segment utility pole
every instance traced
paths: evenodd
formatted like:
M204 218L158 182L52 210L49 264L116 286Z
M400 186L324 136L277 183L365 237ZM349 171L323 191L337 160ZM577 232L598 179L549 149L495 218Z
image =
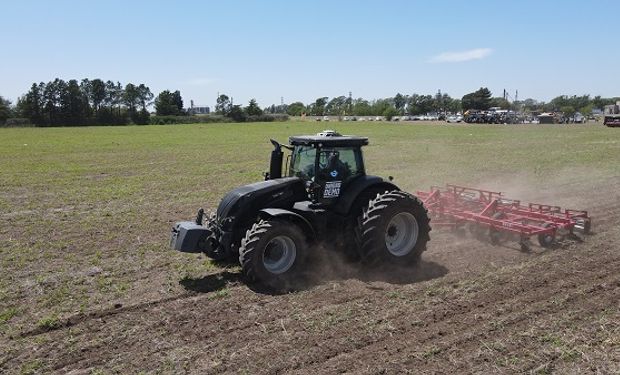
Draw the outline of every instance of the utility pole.
M349 91L349 95L348 104L347 113L345 114L352 114L352 91Z

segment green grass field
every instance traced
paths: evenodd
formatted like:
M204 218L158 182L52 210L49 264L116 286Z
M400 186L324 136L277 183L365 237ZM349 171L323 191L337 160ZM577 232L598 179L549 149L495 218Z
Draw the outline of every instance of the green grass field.
M279 123L106 127L0 129L0 322L0 343L20 333L53 327L65 316L107 308L114 304L137 303L179 294L184 290L178 281L184 278L199 277L218 269L210 261L169 251L167 240L172 222L192 218L199 206L214 210L224 193L237 186L260 180L268 167L271 137L284 143L289 135L314 133L325 128L334 128L342 133L369 136L370 144L365 150L367 173L386 177L392 175L399 186L410 191L448 182L517 191L552 189L559 184L586 184L591 180L620 175L620 130L596 125L493 126L408 123L315 123L289 122ZM19 351L29 338L23 338L12 343L4 359ZM222 292L222 298L230 298L229 294Z

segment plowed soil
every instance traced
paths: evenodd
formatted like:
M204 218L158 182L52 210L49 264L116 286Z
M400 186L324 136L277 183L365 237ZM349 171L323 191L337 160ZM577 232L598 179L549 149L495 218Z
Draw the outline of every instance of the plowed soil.
M382 270L361 274L351 268L329 269L323 281L302 291L283 295L269 295L240 283L238 272L223 271L187 282L186 292L169 298L156 299L62 319L56 328L24 331L4 343L19 348L16 356L5 357L2 366L7 370L38 357L51 364L50 370L63 373L86 373L95 368L173 372L216 373L431 373L500 372L617 373L620 369L620 260L619 249L620 193L611 191L590 199L591 215L596 218L594 235L585 237L583 243L573 243L549 250L535 249L530 253L519 252L515 244L499 247L437 231L417 270ZM620 180L612 179L609 183L620 187ZM225 289L233 298L217 293ZM351 278L337 278L337 273Z
M534 245L531 252L521 252L515 242L497 246L468 237L461 237L436 228L420 265L413 269L386 269L363 270L326 251L312 271L312 282L296 293L274 294L242 282L238 266L212 265L201 255L172 253L165 247L169 225L195 206L194 197L168 197L185 202L179 208L168 202L149 210L149 217L126 211L123 205L98 207L71 201L63 210L47 211L42 222L29 228L36 211L11 211L5 215L3 264L11 271L2 277L4 288L0 326L0 373L194 373L198 374L327 373L373 374L386 373L497 373L620 374L620 178L593 173L564 183L556 180L538 185L542 189L516 190L516 184L506 181L488 182L481 187L503 186L514 198L558 204L568 208L587 209L593 218L593 234L548 250ZM145 210L148 206L137 197L131 204ZM89 221L82 228L75 225L79 217ZM37 186L38 196L45 198L45 189ZM21 199L17 190L12 190L15 200ZM26 260L18 255L18 250L28 254ZM165 202L161 194L151 200ZM54 248L43 248L48 239Z

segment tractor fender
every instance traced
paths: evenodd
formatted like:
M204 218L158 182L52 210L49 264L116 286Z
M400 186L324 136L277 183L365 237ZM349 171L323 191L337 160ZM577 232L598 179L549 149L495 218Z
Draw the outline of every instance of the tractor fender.
M346 191L340 198L334 207L335 212L342 215L348 215L353 205L360 194L366 190L371 188L374 189L385 189L385 191L400 190L398 187L390 182L386 181L382 178L377 176L365 175L366 176L361 176L351 181L347 186L345 190Z
M276 218L285 218L290 220L294 222L299 225L308 238L312 239L316 238L316 232L314 228L308 220L301 215L297 213L285 209L275 208L267 208L259 210L259 217L264 217L266 216Z

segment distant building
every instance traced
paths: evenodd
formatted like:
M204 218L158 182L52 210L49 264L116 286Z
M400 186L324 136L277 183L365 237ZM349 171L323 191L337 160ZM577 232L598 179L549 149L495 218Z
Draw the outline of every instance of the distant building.
M188 113L191 115L204 114L210 114L210 107L206 106L196 106L188 109Z
M192 115L203 114L209 114L210 112L210 107L206 106L195 106L193 100L190 100L190 108L187 110L188 114Z

